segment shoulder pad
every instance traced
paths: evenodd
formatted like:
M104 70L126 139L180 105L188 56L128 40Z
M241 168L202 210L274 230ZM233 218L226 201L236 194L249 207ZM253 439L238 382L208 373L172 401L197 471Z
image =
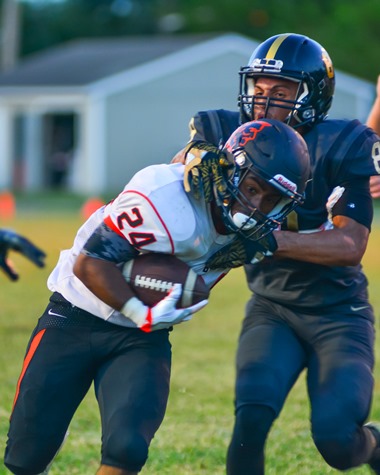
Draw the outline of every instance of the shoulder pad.
M304 137L310 151L317 159L328 160L330 173L330 178L343 179L350 177L369 177L377 174L374 153L380 149L379 138L371 129L357 120L327 120L318 124L314 127Z
M190 128L191 135L190 140L201 140L210 142L219 147L222 147L232 133L239 125L239 112L228 111L222 109L218 110L201 111L196 114L191 121Z

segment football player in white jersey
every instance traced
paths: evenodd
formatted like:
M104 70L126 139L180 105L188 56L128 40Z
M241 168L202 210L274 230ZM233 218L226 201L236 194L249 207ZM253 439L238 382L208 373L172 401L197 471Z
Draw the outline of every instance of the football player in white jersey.
M274 251L275 240L271 234L295 207L301 203L310 171L309 157L305 142L298 133L283 123L271 120L264 120L245 124L233 133L222 151L206 143L192 143L188 149L189 160L199 160L207 153L214 154L225 169L224 186L215 185L211 202L186 191L183 184L186 168L183 164L155 165L144 169L135 175L115 199L94 213L78 231L71 249L63 251L47 283L53 294L30 339L16 393L10 424L4 462L12 474L34 475L45 471L61 444L75 411L93 382L100 410L102 425L102 456L98 475L133 475L138 473L146 462L150 442L163 420L169 392L171 353L169 333L174 325L190 319L192 315L206 305L204 301L185 309L177 309L176 305L181 293L181 286L176 284L168 295L151 309L138 299L122 274L122 264L141 253L151 252L175 255L201 275L210 288L233 267L258 260Z

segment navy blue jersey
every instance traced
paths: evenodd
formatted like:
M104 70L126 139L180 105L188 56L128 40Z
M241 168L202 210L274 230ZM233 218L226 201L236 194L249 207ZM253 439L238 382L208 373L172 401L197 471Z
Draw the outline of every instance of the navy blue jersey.
M311 179L307 186L305 203L289 217L283 228L297 232L316 232L324 227L328 221L327 200L336 187L342 187L344 192L331 211L331 216L341 215L351 218L370 229L373 215L372 199L369 190L369 177L378 173L380 166L380 150L379 137L370 129L356 120L326 120L314 126L303 136L308 146L312 168ZM367 298L367 280L360 265L356 266L334 267L287 259L266 258L258 264L247 265L245 269L249 286L252 291L275 302L294 308L301 308L305 311L315 312L322 307L335 305L346 301L359 302ZM221 146L239 125L239 114L231 111L219 110L199 112L192 120L190 126L192 139L202 139Z

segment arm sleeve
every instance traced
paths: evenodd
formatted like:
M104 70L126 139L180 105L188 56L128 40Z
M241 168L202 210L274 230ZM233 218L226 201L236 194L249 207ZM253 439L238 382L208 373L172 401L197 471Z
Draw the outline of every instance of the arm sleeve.
M373 203L369 188L369 182L370 176L380 172L379 161L379 147L380 149L379 137L370 129L356 120L348 122L333 144L328 154L332 157L329 175L332 181L342 186L345 190L341 197L332 208L331 212L332 216L342 215L351 218L370 229L373 217Z
M342 195L332 208L331 213L332 217L340 215L348 217L367 227L370 231L373 217L373 201L369 189L369 178L357 179L348 183L343 183L342 185L345 189Z
M96 228L94 232L87 241L82 249L81 253L95 258L106 260L117 263L125 262L132 259L140 253L131 245L127 239L116 233L103 222Z

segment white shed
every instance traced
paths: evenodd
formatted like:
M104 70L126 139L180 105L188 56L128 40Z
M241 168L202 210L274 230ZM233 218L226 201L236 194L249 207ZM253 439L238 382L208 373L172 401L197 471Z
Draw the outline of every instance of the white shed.
M238 72L241 66L245 65L258 42L236 34L224 34L212 37L202 35L180 36L134 37L75 41L32 56L19 64L15 69L0 75L0 189L37 190L57 186L85 195L118 192L138 169L154 163L167 162L187 142L189 118L199 110L222 108L237 110ZM365 121L375 94L374 85L338 71L336 92L330 117L358 118Z

